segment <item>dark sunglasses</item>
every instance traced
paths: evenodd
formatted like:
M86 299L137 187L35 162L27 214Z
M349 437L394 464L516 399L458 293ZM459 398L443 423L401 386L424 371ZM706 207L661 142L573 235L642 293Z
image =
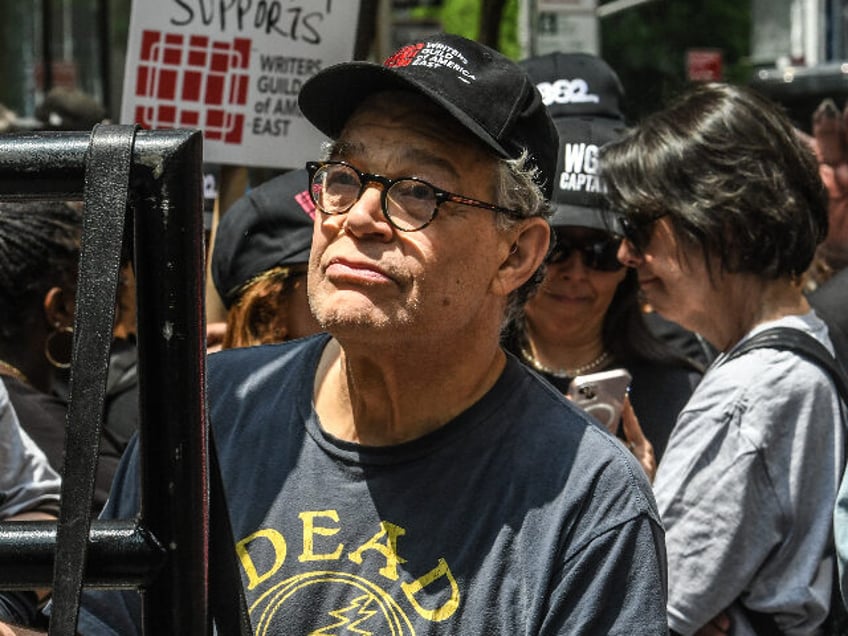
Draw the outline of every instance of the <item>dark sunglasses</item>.
M622 215L620 219L623 235L637 253L642 254L650 242L656 222L668 214L668 212L663 212L647 217L635 218Z
M548 264L556 264L568 260L575 251L579 253L585 266L598 271L611 272L617 271L624 267L617 257L617 253L622 238L613 236L606 238L575 239L564 233L555 233L556 242L547 260Z

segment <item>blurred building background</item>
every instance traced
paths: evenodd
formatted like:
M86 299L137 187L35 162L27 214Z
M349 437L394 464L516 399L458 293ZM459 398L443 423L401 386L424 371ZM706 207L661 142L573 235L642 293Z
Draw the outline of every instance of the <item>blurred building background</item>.
M848 0L752 0L752 33L751 52L753 71L750 83L786 106L800 125L809 132L810 114L825 97L832 97L839 107L843 109L848 98Z
M22 117L31 117L51 87L62 87L82 91L102 104L110 118L114 118L119 111L130 4L128 0L32 0L26 3L15 0L0 0L0 102Z
M454 31L492 45L513 58L555 50L587 50L600 54L617 70L628 92L629 119L635 120L657 108L690 82L712 79L752 84L786 105L800 127L808 127L809 115L823 97L832 97L842 108L848 95L848 0L362 0L356 57L380 59L404 41L435 30ZM0 103L22 118L33 117L39 104L52 87L76 88L101 103L110 119L118 119L131 0L0 0ZM212 4L211 0L180 0L184 2Z

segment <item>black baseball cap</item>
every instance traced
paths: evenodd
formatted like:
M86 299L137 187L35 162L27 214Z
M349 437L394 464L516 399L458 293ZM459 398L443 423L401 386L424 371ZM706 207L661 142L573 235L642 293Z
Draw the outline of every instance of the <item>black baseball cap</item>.
M608 142L617 139L625 130L625 121L621 108L624 92L620 79L612 68L598 56L582 52L556 52L526 59L520 62L535 83L554 120L559 135L559 148L552 200L553 214L550 220L552 226L581 226L622 234L619 217L608 210L605 204L605 186L600 178L598 159L599 149Z
M624 124L619 120L600 117L566 117L555 120L560 138L560 148L553 194L551 202L553 213L550 219L551 226L580 226L603 230L620 235L622 231L619 218L607 208L605 201L605 186L599 174L599 150L605 144L618 138L624 131Z
M583 115L624 119L622 104L624 97L624 89L619 77L611 67L601 58L592 54L581 52L555 52L549 54L528 58L520 62L539 90L543 101L555 120L561 117Z
M251 279L265 271L278 266L290 266L308 262L311 246L315 208L308 191L308 176L306 170L300 169L276 177L252 189L234 203L222 217L217 227L211 263L211 272L214 284L225 306L229 308L237 299L240 288Z
M400 48L382 64L359 61L340 63L320 71L304 84L299 94L299 105L306 118L331 139L337 138L349 118L366 97L385 90L409 90L417 92L430 99L456 120L466 130L503 158L517 158L526 148L538 172L537 182L547 198L551 194L556 160L557 132L533 82L519 65L489 47L457 35L441 33L426 37Z

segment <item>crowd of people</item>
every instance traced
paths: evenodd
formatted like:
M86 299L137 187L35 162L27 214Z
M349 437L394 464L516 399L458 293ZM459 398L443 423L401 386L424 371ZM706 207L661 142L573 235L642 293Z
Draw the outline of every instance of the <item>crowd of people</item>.
M212 561L239 560L245 601L255 633L578 634L835 634L848 590L848 484L845 474L846 404L826 367L790 346L791 339L809 339L839 362L847 361L846 272L836 259L841 208L833 198L836 157L820 124L811 140L774 103L746 88L719 83L699 85L633 126L627 122L621 81L603 59L583 53L556 53L515 62L476 42L440 33L401 48L383 63L349 62L323 69L304 84L298 100L305 118L332 140L316 160L250 190L222 215L210 253L212 280L227 310L227 323L209 324L208 405L233 534L234 555L212 554ZM56 510L67 397L62 388L73 315L81 212L68 204L0 203L0 408L13 471L2 471L0 519L53 518ZM107 419L99 462L97 508L104 520L135 517L140 506L132 332L130 307L116 323L112 387L122 400ZM140 597L135 590L87 590L78 622L80 634L140 634ZM614 369L633 378L610 427L604 426L568 398L573 382ZM37 591L0 593L0 634L22 633L10 624L43 627L51 609ZM753 348L763 333L787 336ZM583 87L572 94L556 90L564 82Z

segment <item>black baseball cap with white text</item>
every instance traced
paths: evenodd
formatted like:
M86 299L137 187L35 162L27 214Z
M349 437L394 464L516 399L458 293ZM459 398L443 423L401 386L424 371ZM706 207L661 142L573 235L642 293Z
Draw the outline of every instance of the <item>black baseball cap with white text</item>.
M516 159L526 149L538 173L537 182L547 198L552 192L557 150L557 132L539 93L525 71L517 64L491 48L457 35L443 33L429 36L400 48L382 64L359 61L340 63L322 70L307 81L299 92L299 105L306 118L325 134L334 139L338 137L349 117L368 96L386 90L410 90L425 96L444 110L466 130L503 158Z
M608 210L605 204L605 187L599 169L599 151L603 145L618 138L624 131L624 123L610 118L566 117L557 119L556 123L560 136L560 149L557 167L557 175L551 202L553 213L550 219L551 226L580 226L603 230L620 235L622 231L617 215Z
M596 117L609 117L624 120L623 107L624 91L623 86L617 74L603 59L590 53L580 52L554 52L549 54L528 58L521 61L520 65L527 71L539 90L544 103L555 120L561 117L586 115Z
M603 145L618 138L624 132L626 124L621 108L624 95L623 87L617 75L605 61L594 55L582 52L557 52L527 59L520 62L535 83L554 120L559 136L559 148L556 173L551 203L554 210L550 220L552 226L582 226L621 234L619 217L607 209L605 203L605 187L601 177L598 158L600 149Z

